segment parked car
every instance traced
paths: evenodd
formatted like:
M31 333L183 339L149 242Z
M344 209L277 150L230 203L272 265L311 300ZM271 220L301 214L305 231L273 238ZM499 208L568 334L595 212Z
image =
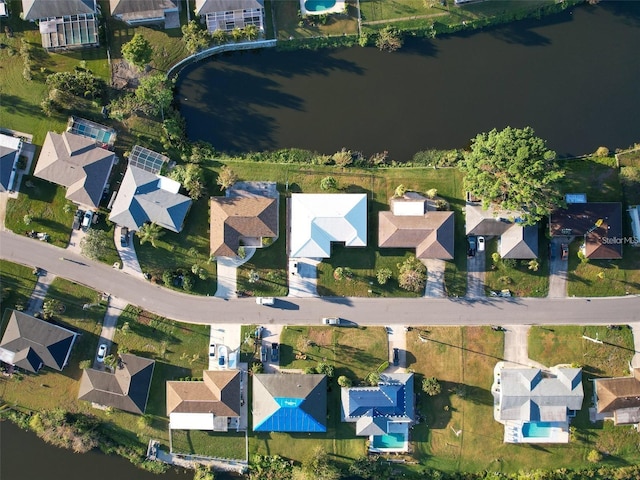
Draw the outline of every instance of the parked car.
M256 297L256 303L260 305L267 305L269 306L274 305L275 301L276 300L272 297Z
M89 210L85 212L82 223L82 231L87 232L90 227L92 223L93 216L93 212Z
M261 351L261 362L265 363L268 360L267 355L268 354L267 349L265 345L262 345L261 348L260 353Z
M394 348L393 351L393 364L394 366L398 366L399 364L399 350L398 348Z
M215 357L216 353L216 344L210 344L209 351L209 356L211 357Z
M468 239L468 245L469 243L468 252L468 256L471 257L475 256L477 248L477 237L473 236L469 236Z
M121 234L120 239L121 247L127 247L129 243L129 231L127 227L122 227L121 230Z
M85 212L83 210L79 209L75 212L72 228L75 230L77 230L81 228L81 226Z
M322 318L322 323L326 325L338 325L341 323L341 319L338 317L326 317Z
M483 252L485 249L485 238L482 236L478 236L477 239L477 245L478 251Z
M561 258L562 260L566 260L568 258L569 252L569 248L568 244L564 243L561 246Z
M226 368L227 364L226 365L227 357L227 350L226 346L222 345L218 347L218 363L219 367L224 368Z
M101 344L99 347L97 357L97 361L101 363L104 362L107 350L107 345L105 344Z
M279 351L279 347L278 343L273 343L271 347L271 360L272 362L276 362L278 361Z

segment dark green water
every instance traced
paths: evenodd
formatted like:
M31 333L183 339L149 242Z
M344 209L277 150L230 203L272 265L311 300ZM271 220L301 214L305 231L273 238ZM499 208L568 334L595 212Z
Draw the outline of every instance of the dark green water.
M387 150L393 159L404 161L421 149L464 147L475 134L495 128L532 126L560 155L590 153L602 144L613 150L640 141L640 61L640 2L604 2L597 6L585 6L537 21L523 21L506 27L429 41L410 40L399 53L382 53L373 48L292 52L263 51L228 54L191 66L179 76L178 97L190 140L205 139L221 150L233 152L298 147L332 153L343 147L369 154Z

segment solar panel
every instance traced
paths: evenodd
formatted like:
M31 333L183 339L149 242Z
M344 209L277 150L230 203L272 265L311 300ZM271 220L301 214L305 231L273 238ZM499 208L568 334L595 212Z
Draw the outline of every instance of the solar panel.
M161 170L163 164L169 161L169 158L163 155L135 144L129 156L129 165L134 166L154 174L158 174Z

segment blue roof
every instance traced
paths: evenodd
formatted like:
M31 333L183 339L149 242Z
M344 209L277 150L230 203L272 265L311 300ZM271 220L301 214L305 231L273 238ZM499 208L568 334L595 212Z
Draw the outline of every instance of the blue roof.
M349 391L350 398L349 407L350 407L349 416L355 417L363 415L369 410L373 410L373 415L392 416L399 416L404 415L405 411L404 392L404 385L381 385L377 388L367 389L353 389Z
M267 417L258 425L254 425L254 431L269 431L292 432L326 432L326 427L319 422L304 410L304 399L296 398L274 398L279 407L271 416Z

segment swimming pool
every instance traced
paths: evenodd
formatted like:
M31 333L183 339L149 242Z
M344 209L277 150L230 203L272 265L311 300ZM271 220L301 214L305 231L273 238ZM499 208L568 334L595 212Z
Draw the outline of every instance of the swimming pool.
M532 423L524 423L522 426L522 436L525 438L547 438L551 436L552 432L552 428L556 426L553 422L534 422Z
M404 448L405 444L405 435L402 433L390 433L380 436L373 436L373 440L372 445L373 448L396 449L400 449Z
M306 0L304 3L304 8L310 12L320 13L330 9L334 7L336 3L336 0Z

